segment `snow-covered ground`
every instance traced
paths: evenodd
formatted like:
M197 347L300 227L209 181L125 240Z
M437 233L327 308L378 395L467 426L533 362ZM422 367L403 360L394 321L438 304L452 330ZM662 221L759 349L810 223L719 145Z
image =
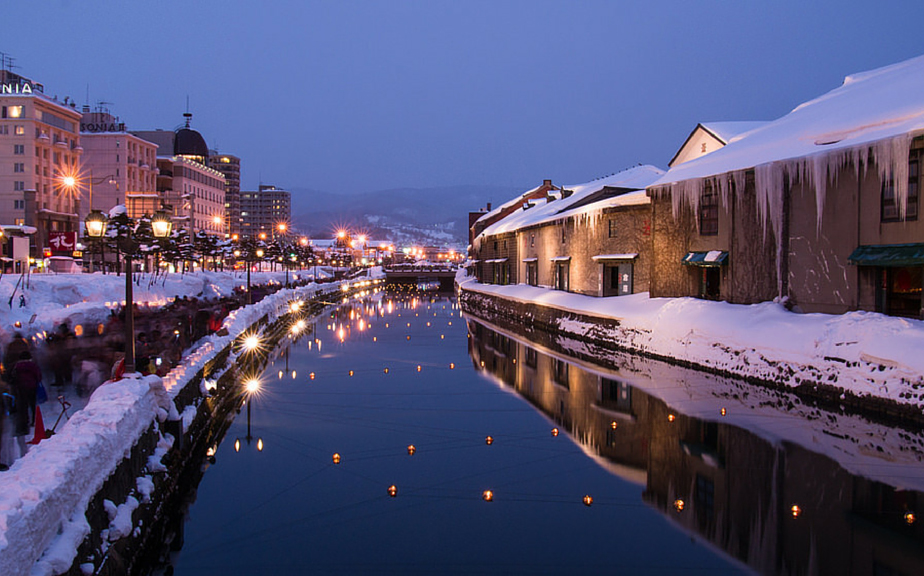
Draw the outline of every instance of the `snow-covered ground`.
M792 313L779 303L769 302L752 305L739 305L688 298L650 298L647 293L611 298L599 298L525 285L486 285L460 275L456 280L463 289L595 316L619 319L619 327L606 336L627 349L678 359L741 376L784 383L795 387L804 381L829 383L861 396L875 396L924 409L924 322L861 311L837 315ZM578 336L600 332L597 324L563 320L557 327L563 332Z
M22 324L21 331L28 336L45 331L49 332L62 321L69 320L72 326L105 320L111 308L124 302L125 280L124 275L94 273L90 274L32 274L25 283L25 289L19 275L6 274L0 278L0 342L7 343L17 321ZM133 301L143 307L163 305L176 296L211 298L231 295L235 288L246 287L246 272L199 272L185 274L175 273L154 277L149 274L134 274ZM271 272L255 272L251 274L251 284L255 286L272 282L280 284L285 283L285 271ZM313 278L312 270L289 272L289 281L293 281L296 277ZM318 278L323 279L330 277L330 269L318 269ZM19 296L24 296L23 307Z
M199 368L263 315L286 313L290 300L307 298L327 290L340 291L340 284L313 284L272 294L254 305L235 310L223 321L228 335L211 334L198 342L166 377L136 375L96 389L83 409L75 413L54 436L41 442L0 475L0 574L39 576L62 573L72 565L78 547L90 529L84 514L88 503L112 471L154 420L183 419L186 426L195 409L178 414L173 399ZM49 275L33 276L25 292L27 304L0 312L5 331L13 330L12 323L19 319L27 336L45 330L66 319L76 324L104 319L114 296L124 294L124 277L98 275ZM163 282L137 285L135 300L161 302L175 295L210 297L228 295L242 283L239 273L200 273L170 276ZM107 503L112 522L106 541L114 541L129 534L132 528L126 520L138 500L131 497L124 503ZM173 438L165 434L147 468L152 472L163 468L159 459L168 451ZM252 273L251 284L284 281L284 273ZM138 495L144 500L152 488L149 475L138 478ZM0 280L0 288L8 299L14 285L6 278Z

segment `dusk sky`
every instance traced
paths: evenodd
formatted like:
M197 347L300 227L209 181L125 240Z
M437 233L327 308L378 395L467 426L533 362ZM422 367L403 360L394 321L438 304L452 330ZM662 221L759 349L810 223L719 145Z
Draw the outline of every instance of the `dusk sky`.
M698 121L773 120L802 102L839 86L845 75L901 61L924 53L924 2L820 2L558 1L276 1L228 0L135 2L122 0L50 0L16 3L6 9L0 51L15 58L16 72L45 84L46 94L93 105L102 100L132 129L173 129L182 123L188 97L193 127L202 133L210 147L242 157L243 187L252 190L260 181L287 188L310 188L333 193L466 184L532 187L548 177L561 184L581 183L644 162L663 168Z

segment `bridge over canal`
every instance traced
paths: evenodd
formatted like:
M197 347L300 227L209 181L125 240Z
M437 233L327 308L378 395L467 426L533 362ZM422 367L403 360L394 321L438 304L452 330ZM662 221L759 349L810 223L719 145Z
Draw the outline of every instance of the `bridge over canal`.
M426 284L439 282L440 290L449 291L454 290L454 280L457 270L456 265L446 264L424 263L406 263L402 264L395 264L384 268L387 284Z

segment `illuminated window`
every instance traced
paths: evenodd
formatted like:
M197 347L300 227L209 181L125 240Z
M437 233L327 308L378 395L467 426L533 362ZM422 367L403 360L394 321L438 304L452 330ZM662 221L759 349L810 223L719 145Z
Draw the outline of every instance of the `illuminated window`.
M15 135L23 135L25 134L25 130L24 126L16 126L15 125L14 130Z
M20 118L23 116L24 108L21 104L17 106L6 106L2 108L2 118Z

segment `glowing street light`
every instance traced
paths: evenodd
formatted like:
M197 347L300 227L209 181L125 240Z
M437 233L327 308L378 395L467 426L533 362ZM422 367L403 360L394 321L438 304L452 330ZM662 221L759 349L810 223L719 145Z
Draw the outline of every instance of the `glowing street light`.
M254 397L259 394L261 387L260 379L254 378L247 378L243 384L246 406L247 404L247 431L246 440L249 446L252 439L251 428L251 407ZM262 451L263 444L262 439L258 439L258 451Z
M245 337L242 343L244 348L248 352L252 352L260 347L260 340L259 336L255 334L252 334Z

